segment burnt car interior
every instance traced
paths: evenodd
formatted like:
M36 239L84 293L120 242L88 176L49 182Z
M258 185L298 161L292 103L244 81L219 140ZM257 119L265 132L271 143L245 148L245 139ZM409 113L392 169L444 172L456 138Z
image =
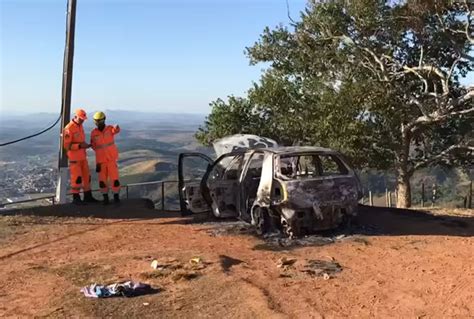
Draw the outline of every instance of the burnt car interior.
M235 216L237 213L238 189L239 185L238 180L244 163L243 159L244 155L242 154L237 155L229 155L222 158L215 164L209 175L208 182L209 191L213 204L217 207L213 207L214 210L218 209L221 216Z
M316 177L342 175L347 175L348 171L344 164L336 156L323 154L306 154L302 155L288 155L280 157L280 172L282 176L288 179L298 179Z

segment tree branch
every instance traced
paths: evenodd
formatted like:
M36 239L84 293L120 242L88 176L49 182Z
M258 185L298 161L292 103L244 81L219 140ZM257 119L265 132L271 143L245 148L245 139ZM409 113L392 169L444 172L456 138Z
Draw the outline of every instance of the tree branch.
M425 167L431 164L439 162L444 159L448 159L450 154L451 153L455 150L464 150L473 152L474 150L474 146L467 145L462 143L458 143L460 144L452 145L450 146L438 154L429 158L426 158L412 167L411 171L413 172L423 167Z
M382 74L384 81L389 81L389 80L386 74L387 73L384 65L382 61L377 56L373 51L367 48L363 48L364 51L369 53L375 61L379 66L382 73Z
M446 81L446 77L442 71L440 69L430 65L414 67L411 67L404 65L403 68L405 71L405 73L412 73L416 75L425 82L427 80L417 71L425 71L430 73L432 72L436 74L440 79L443 87L443 94L447 95L449 92L449 86L445 83Z
M449 118L467 114L474 113L474 107L472 107L472 108L459 111L455 111L444 114L441 115L436 112L434 112L427 116L423 116L419 117L410 125L409 126L411 130L415 129L417 125L422 124L430 124L443 121Z

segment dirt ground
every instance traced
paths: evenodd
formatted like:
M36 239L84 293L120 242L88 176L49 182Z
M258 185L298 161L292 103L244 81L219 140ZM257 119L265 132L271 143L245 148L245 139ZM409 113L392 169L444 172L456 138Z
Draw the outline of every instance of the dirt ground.
M129 200L118 208L55 206L14 212L23 215L0 216L0 317L87 317L218 318L365 318L370 317L425 318L474 317L474 215L467 211L448 217L444 211L433 215L421 212L381 208L361 207L360 216L351 229L294 240L278 238L259 239L247 225L237 221L203 222L201 216L183 218L171 213L158 213L145 207L146 202ZM80 293L80 287L94 283L111 283L128 279L149 283L157 289L157 293L131 298L88 299ZM154 270L149 265L155 258L164 269ZM192 257L200 257L196 264L189 263Z

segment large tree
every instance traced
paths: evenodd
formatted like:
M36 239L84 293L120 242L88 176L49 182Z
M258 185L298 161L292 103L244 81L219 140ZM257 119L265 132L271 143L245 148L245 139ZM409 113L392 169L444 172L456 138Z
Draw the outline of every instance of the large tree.
M467 1L409 1L337 0L319 1L311 0L299 20L288 27L280 26L274 29L265 29L259 40L246 51L252 64L264 62L271 64L260 80L249 91L244 112L253 119L240 127L234 127L232 132L222 129L224 122L207 122L201 130L200 140L210 142L206 137L219 137L229 133L246 132L265 135L285 144L316 144L339 149L348 155L360 166L396 170L398 177L398 208L411 206L410 177L420 168L441 163L449 164L456 160L472 160L473 143L474 87L463 85L460 81L474 68L474 27L471 17L473 6ZM209 119L214 118L221 109L214 107Z

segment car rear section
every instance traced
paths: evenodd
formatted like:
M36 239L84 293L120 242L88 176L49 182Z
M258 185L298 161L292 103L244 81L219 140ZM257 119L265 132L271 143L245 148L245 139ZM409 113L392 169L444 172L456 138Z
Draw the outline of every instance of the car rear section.
M281 221L283 228L290 235L297 235L309 233L314 231L329 230L337 227L346 219L356 215L356 211L358 203L357 186L357 182L355 178L351 176L345 177L330 177L300 181L281 181L285 194L285 200L273 207L281 216Z
M282 155L276 158L275 175L272 194L272 213L280 216L282 229L290 236L297 236L312 232L333 229L357 214L358 201L361 196L361 188L359 180L354 172L337 153L315 152L313 153L306 153Z

